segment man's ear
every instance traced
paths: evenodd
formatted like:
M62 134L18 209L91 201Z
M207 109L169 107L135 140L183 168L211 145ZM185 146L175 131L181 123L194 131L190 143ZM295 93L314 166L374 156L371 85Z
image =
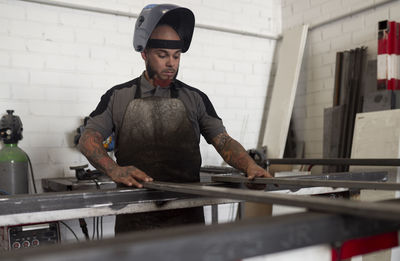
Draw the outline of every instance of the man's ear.
M142 52L141 53L142 59L146 61L147 59L147 53L148 52L144 51Z

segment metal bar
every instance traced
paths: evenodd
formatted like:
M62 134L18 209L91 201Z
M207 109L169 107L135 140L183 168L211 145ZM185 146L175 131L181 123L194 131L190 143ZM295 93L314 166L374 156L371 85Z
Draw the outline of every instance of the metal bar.
M218 205L215 205L211 206L211 223L214 224L218 224Z
M145 212L172 209L237 202L233 200L199 197L175 192L167 192L142 189L122 189L118 190L111 190L68 192L48 193L31 195L27 194L23 195L3 196L0 197L0 226L39 222L44 222L58 220L64 220L77 218L120 214Z
M115 15L131 18L138 18L138 13L127 12L96 7L65 2L52 0L19 0L22 1L48 5L87 11L100 13L104 14ZM310 24L309 30L313 30L325 25L336 22L349 17L353 15L365 12L369 10L378 8L385 5L398 1L399 0L388 0L366 6L356 10L353 10L344 14L334 17L329 18L320 22L314 24ZM279 34L274 35L268 34L263 34L252 32L217 26L196 23L196 27L204 29L230 33L235 34L265 39L276 40L281 40L283 35Z
M381 202L377 203L373 202L366 202L338 199L334 199L296 195L280 194L268 192L250 190L226 188L197 185L183 184L179 184L164 182L151 182L147 183L144 183L144 187L158 190L171 191L201 195L212 197L227 198L243 200L255 202L293 206L307 208L311 210L353 215L357 216L375 218L389 220L400 220L400 204Z
M279 34L275 35L258 33L241 30L237 30L237 29L223 27L210 25L196 23L195 27L199 28L213 31L217 31L226 33L230 33L234 34L241 35L258 38L272 40L279 40L283 37Z
M358 14L371 10L371 9L375 9L388 4L398 1L399 0L387 0L385 1L381 1L377 3L372 4L358 9L352 10L341 15L336 16L328 18L328 19L318 22L314 24L311 24L309 29L312 30L316 29L322 26L336 22L346 18L349 18Z
M248 178L240 176L216 176L211 179L216 182L246 183L253 184L271 184L279 188L279 185L290 185L302 187L329 187L338 188L361 189L386 190L400 190L400 183L379 182L367 181L337 180L324 180L310 179L288 178L256 178L253 180L249 180Z
M388 179L388 172L386 171L369 171L367 172L337 172L329 173L314 175L308 175L310 174L305 175L287 176L282 178L292 179L293 178L307 179L328 180L342 180L365 181L387 181Z
M388 181L388 174L385 170L380 172L347 172L329 173L317 175L286 176L281 178L288 179L294 179L292 178L301 179L327 180L342 180L365 181ZM282 185L266 184L265 190L268 191L284 190L297 191L296 194L315 195L323 194L328 193L335 193L340 191L345 189L343 188L333 188L327 189L330 187L308 187L292 185ZM224 183L227 184L238 184L236 183ZM348 190L347 187L345 190Z
M67 1L45 0L19 0L22 1L41 4L60 7L86 11L99 13L104 14L121 16L131 18L138 18L140 14L130 12L115 10L110 9L78 4L74 3L68 3ZM281 37L281 35L275 35L258 33L245 31L232 28L229 28L218 26L209 25L196 23L195 26L198 28L214 31L229 33L264 39L275 40L279 40Z
M191 260L195 261L214 260L239 260L244 258L273 253L312 245L336 242L398 230L400 226L399 222L377 220L338 215L307 212L309 213L304 213L254 219L250 219L233 223L205 226L184 226L171 229L157 230L124 234L114 238L97 241L92 241L66 245L57 245L50 247L44 246L40 248L34 248L8 252L0 254L0 259L4 261L32 261L36 260L47 261L81 260L94 261L113 260L117 257L119 261L137 260L168 261L176 261Z
M374 166L400 166L400 159L358 159L344 158L322 159L306 159L286 158L281 159L267 159L267 165L276 164L291 164L314 165L345 165Z

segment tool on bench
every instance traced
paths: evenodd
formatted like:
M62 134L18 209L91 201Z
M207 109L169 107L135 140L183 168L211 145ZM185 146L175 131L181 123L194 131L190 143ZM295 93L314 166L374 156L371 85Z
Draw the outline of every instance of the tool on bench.
M72 170L75 170L75 175L78 181L79 180L95 180L99 178L100 176L104 175L103 173L97 170L92 170L86 169L86 170L84 169L88 167L88 164L83 165L75 166L70 166L71 171Z
M74 166L70 166L70 170L75 170L75 175L78 181L87 180L94 180L92 181L96 183L96 188L100 190L100 185L97 180L97 179L103 175L105 175L103 173L97 170L90 170L88 169L84 170L89 166L86 164L84 165ZM84 218L79 218L79 223L86 240L90 240L89 233L88 234L87 224Z

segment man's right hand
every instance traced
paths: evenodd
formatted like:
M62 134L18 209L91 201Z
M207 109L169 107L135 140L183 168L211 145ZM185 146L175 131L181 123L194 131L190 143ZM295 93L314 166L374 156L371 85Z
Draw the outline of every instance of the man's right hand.
M115 182L122 183L128 186L135 186L139 188L144 187L138 182L149 182L153 180L153 179L137 168L133 166L129 166L123 167L119 166L107 153L102 144L103 138L101 133L95 130L90 129L86 128L81 137L79 141L79 147L80 151L84 154L92 165L97 169L106 174L110 176Z
M107 173L111 178L114 181L118 183L122 183L128 186L134 186L138 188L142 188L143 186L140 182L140 181L145 182L150 182L154 180L150 177L144 172L137 168L133 166L124 166L126 167L117 166Z

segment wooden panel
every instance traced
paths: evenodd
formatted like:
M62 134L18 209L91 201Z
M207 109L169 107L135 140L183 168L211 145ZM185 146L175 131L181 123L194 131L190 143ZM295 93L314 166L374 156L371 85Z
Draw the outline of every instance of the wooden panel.
M353 158L397 158L399 150L400 124L400 109L395 110L389 110L376 112L362 113L358 113L356 117L356 122L354 130L353 144L351 156Z
M282 45L280 49L277 72L271 97L271 103L268 113L264 136L262 145L267 147L267 156L273 158L283 158L284 150L294 102L304 51L308 28L308 24L285 31L283 35Z
M352 150L351 157L354 158L400 158L400 110L388 110L386 111L363 113L357 113L354 131ZM360 200L365 201L372 201L388 199L396 197L396 192L392 191L366 190L362 190L360 196ZM394 254L390 252L394 250L386 250L362 257L362 261L373 261L377 260L384 261L390 261L397 260L390 257ZM392 168L386 168L389 173L389 181L395 182L399 182L399 168ZM361 167L351 167L352 171L361 169Z

